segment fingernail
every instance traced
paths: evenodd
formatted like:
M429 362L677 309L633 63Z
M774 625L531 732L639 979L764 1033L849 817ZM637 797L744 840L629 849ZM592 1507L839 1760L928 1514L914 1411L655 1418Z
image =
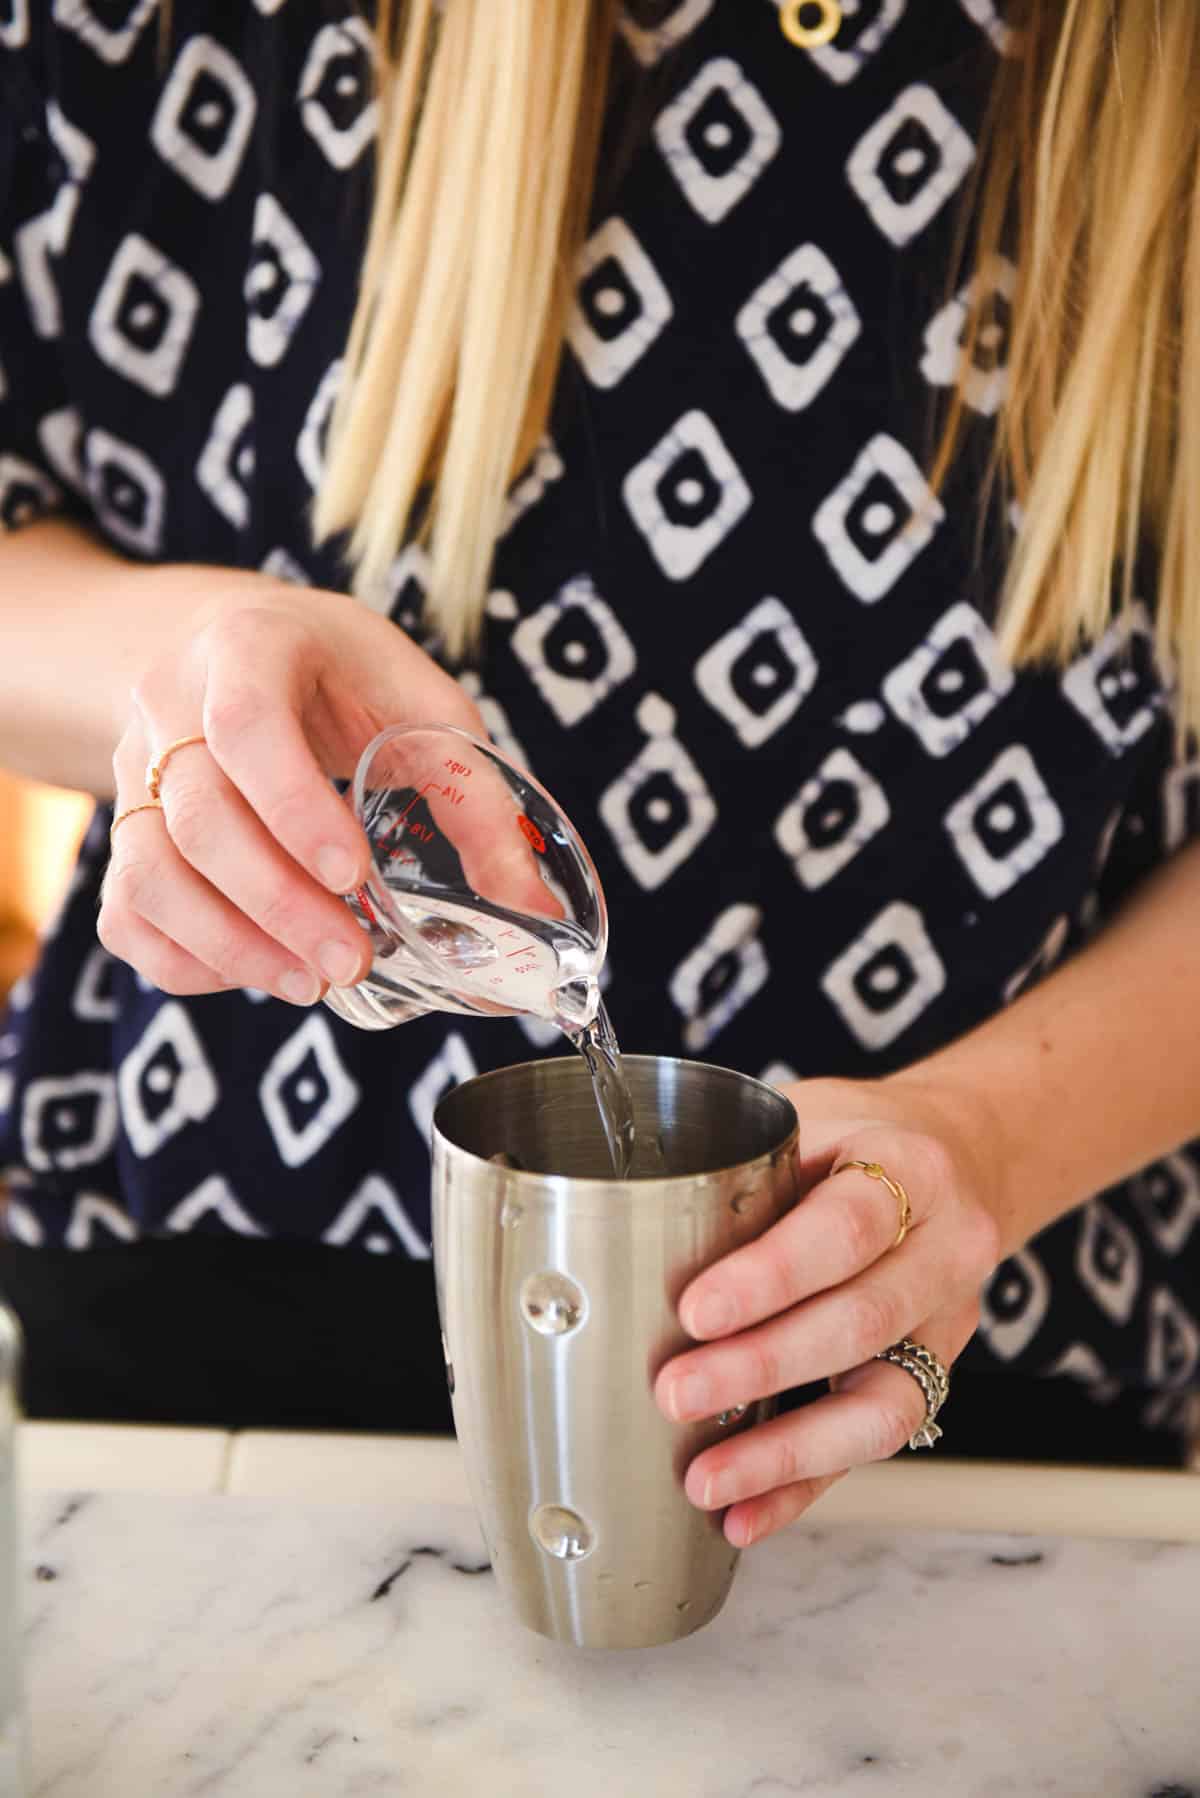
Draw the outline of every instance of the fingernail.
M277 985L278 995L291 1003L306 1006L314 1004L320 993L320 983L316 976L307 970L295 969L289 971L281 976Z
M317 962L327 980L335 986L348 986L354 984L358 976L361 960L359 952L346 943L331 940L318 949Z
M672 1393L672 1407L677 1419L705 1416L710 1412L710 1383L704 1376L691 1375L678 1382Z
M353 888L357 883L356 864L348 852L339 846L326 846L317 851L316 862L319 877L325 885L335 892L341 894Z
M691 1324L688 1333L700 1337L713 1337L725 1333L733 1322L733 1311L729 1299L718 1293L711 1293L703 1297L690 1308Z
M727 1470L711 1476L704 1485L702 1496L702 1503L705 1509L720 1509L733 1502L735 1495L735 1481L732 1473Z

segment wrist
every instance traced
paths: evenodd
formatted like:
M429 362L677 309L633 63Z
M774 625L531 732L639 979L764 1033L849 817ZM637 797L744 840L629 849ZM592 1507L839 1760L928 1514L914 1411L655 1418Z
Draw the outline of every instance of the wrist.
M998 1231L996 1263L1020 1249L1046 1220L1035 1214L1028 1201L1035 1194L1019 1171L1020 1156L1006 1112L982 1084L959 1076L939 1056L883 1078L877 1085L896 1114L947 1146L956 1164L964 1169L974 1195L992 1217Z

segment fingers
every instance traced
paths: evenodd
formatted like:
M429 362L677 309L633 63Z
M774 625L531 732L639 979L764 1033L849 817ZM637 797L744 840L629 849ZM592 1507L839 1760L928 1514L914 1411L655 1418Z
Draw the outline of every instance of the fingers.
M836 1478L853 1467L890 1458L904 1448L927 1419L926 1398L918 1382L898 1366L873 1359L837 1380L837 1390L796 1412L790 1412L709 1449L691 1464L684 1485L691 1502L706 1510L730 1509L725 1522L729 1541L744 1545L793 1519ZM974 1302L954 1314L924 1321L911 1333L948 1368L968 1343L978 1320Z
M898 1223L898 1202L885 1184L857 1168L846 1167L817 1186L778 1224L698 1277L681 1298L680 1315L685 1330L700 1342L748 1328L819 1292L840 1285L875 1262L895 1245ZM928 1208L930 1195L925 1191L914 1197L914 1225Z
M212 757L286 854L329 891L342 894L363 883L371 865L366 840L347 804L335 793L307 739L298 714L311 695L303 689L319 677L306 667L297 649L295 627L289 618L256 615L252 620L227 620L209 643L202 730Z
M97 931L104 946L159 984L158 975L185 981L190 992L254 986L295 1004L310 1005L321 995L322 983L315 973L255 925L184 860L168 834L165 812L147 810L127 819L113 838L111 859L104 881ZM118 811L141 800L145 744L138 730L128 731L114 758ZM180 951L185 960L165 956L162 939ZM203 969L212 976L205 985Z
M264 934L331 984L350 986L365 976L371 961L370 943L343 903L303 872L274 841L202 743L169 760L160 785L167 831L185 861Z
M793 1305L784 1295L792 1280L786 1271L771 1276L769 1261L763 1264L762 1278L776 1283L768 1320L724 1337L672 1359L659 1375L656 1392L660 1405L674 1421L694 1421L746 1402L849 1370L906 1334L912 1322L934 1307L940 1286L950 1272L941 1255L913 1255L910 1243L867 1271Z
M843 1477L844 1472L822 1478L803 1480L775 1491L767 1498L758 1499L733 1507L726 1516L723 1526L725 1536L733 1547L746 1548L794 1522Z
M948 1298L978 1291L975 1263L958 1234L948 1229L933 1245L920 1245L913 1239L855 1278L787 1310L760 1325L676 1357L663 1368L655 1387L660 1407L675 1421L695 1421L745 1402L774 1395L786 1389L847 1372L912 1332L917 1321L944 1307Z
M131 914L122 935L123 949L117 950L101 936L105 946L136 968L139 973L162 992L177 996L190 996L230 989L215 970L205 965L142 919Z

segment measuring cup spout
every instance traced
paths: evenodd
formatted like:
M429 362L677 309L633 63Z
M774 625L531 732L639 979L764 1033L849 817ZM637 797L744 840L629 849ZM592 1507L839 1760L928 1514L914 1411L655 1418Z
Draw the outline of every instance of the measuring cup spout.
M554 1022L568 1034L587 1028L595 1019L600 1003L600 989L596 979L589 977L578 977L556 988L551 996Z

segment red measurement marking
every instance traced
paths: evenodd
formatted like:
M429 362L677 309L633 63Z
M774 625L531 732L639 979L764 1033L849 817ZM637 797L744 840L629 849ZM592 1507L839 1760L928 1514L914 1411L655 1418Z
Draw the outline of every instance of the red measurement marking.
M516 936L517 933L511 928L507 928L498 933L498 940L512 936Z
M354 896L357 902L366 914L372 924L378 926L378 922L365 888L361 887L355 890Z
M544 854L546 847L545 840L538 828L527 815L521 814L518 818L518 827L525 838L537 853Z
M464 802L465 796L459 789L452 786L444 786L432 781L427 783L422 790L422 796L431 791L440 793L449 800L452 804L459 805Z
M443 765L453 773L461 775L465 777L469 777L471 772L470 768L460 762L453 760L449 760Z
M523 956L529 953L528 944L506 954L506 958L511 958Z

